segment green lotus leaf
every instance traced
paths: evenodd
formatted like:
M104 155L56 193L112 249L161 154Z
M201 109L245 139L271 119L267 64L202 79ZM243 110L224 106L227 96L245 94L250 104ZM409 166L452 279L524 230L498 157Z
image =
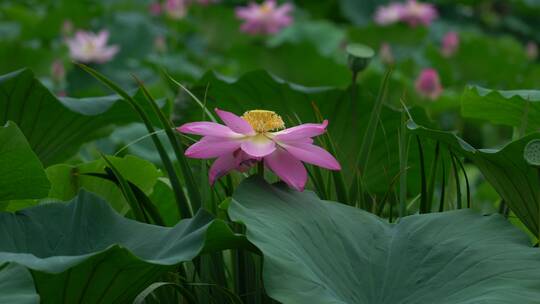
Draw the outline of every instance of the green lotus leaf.
M394 303L442 303L446 304L483 303L536 303L540 295L540 253L537 248L530 247L527 235L498 215L482 216L471 210L464 210L408 216L393 224L362 210L337 203L318 199L314 193L293 191L282 184L273 187L257 177L247 180L236 190L229 211L231 218L246 225L248 239L264 253L264 269L263 276L266 290L271 297L283 303Z
M15 123L9 122L4 126L0 128L0 201L27 199L36 199L46 197L49 190L50 184L45 173L43 166L38 158L32 150L24 135Z
M32 274L36 290L41 298L41 303L128 303L140 292L165 272L182 262L189 261L202 252L208 252L247 245L242 236L234 235L225 223L214 219L210 214L201 210L193 218L184 220L171 228L149 225L124 218L113 211L109 204L94 194L82 191L69 204L61 203L44 204L14 213L0 213L0 264L7 262L25 266Z
M33 73L26 68L0 77L0 123L4 123L8 120L14 121L21 129L34 151L45 166L60 162L74 155L82 144L104 136L112 132L112 125L123 125L140 120L132 108L117 96L78 99L74 98L68 98L58 99L36 79ZM138 94L134 96L151 114L150 107L142 96ZM158 124L157 118L150 114L154 122Z
M39 303L39 296L34 287L32 277L29 271L23 267L19 265L11 263L5 263L0 266L0 291L0 303L23 304L30 304Z
M407 127L414 133L426 138L441 142L454 152L471 160L479 169L487 180L516 215L537 238L540 234L539 216L540 196L540 180L537 168L530 165L524 157L524 151L527 144L533 140L540 139L540 133L534 133L508 144L501 149L476 149L452 132L433 130L418 125L410 120Z
M508 91L496 90L492 90L474 86L470 86L464 92L461 99L461 114L465 117L484 120L492 123L521 128L526 121L526 131L536 131L540 129L540 91L530 90L512 90Z

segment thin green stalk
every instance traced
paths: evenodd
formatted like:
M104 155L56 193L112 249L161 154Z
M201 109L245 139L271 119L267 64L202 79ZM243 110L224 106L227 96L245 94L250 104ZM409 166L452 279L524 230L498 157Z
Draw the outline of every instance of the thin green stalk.
M434 154L434 158L432 162L431 167L428 185L427 192L427 207L428 205L431 212L431 207L432 205L435 188L435 183L437 175L438 167L438 163L440 151L440 142L437 141L435 148Z
M225 192L228 197L232 196L234 189L233 185L233 181L231 175L227 175L226 178L226 188Z
M530 108L530 101L527 99L525 102L525 106L523 112L522 121L521 119L522 123L518 132L519 139L520 138L522 138L525 134L527 129L529 116Z
M364 194L364 186L362 176L358 169L355 175L358 177L354 182L350 197L351 197L351 202L354 202L356 206L362 209L367 210L368 210L368 204L366 200L366 196ZM362 193L362 195L359 194Z
M353 201L348 197L346 188L345 181L342 171L330 171L334 182L336 195L338 201L345 204L353 204ZM322 143L328 152L337 157L336 149L333 141L329 133L327 132L322 139ZM315 114L319 122L323 121L322 115L316 104L312 102L311 104ZM331 191L327 190L327 192L329 196Z
M325 185L323 177L321 171L321 169L315 166L311 166L313 167L308 171L309 175L315 186L315 191L316 189L317 193L321 199L325 200L329 199L324 185Z
M265 173L264 163L263 161L259 161L257 165L257 173L263 180L264 178L264 171Z
M170 179L177 205L181 218L186 218L191 216L192 214L185 196L181 187L179 179L170 159L165 150L160 140L155 133L153 126L150 119L147 115L142 107L127 93L103 75L95 70L83 64L78 64L78 66L108 87L120 95L137 113L145 125L149 133L154 135L151 136L153 142L157 149L161 159Z
M471 194L469 181L468 176L465 169L462 161L456 156L456 159L460 167L465 179L466 187L466 188L467 208L471 208Z
M389 223L392 223L393 221L393 205L395 204L391 203L389 205Z
M357 163L361 169L366 169L364 168L369 160L369 156L372 148L375 137L380 115L386 96L388 84L392 71L388 69L385 74L379 90L378 95L370 116L364 136L362 142L359 154L357 159Z
M170 287L174 288L190 303L196 303L196 298L193 292L191 292L189 288L184 287L183 285L172 282L156 282L147 287L147 288L137 295L137 297L133 300L133 304L140 304L147 303L146 298L151 294L155 292L162 287Z
M216 118L214 116L207 108L204 103L199 100L195 95L179 82L172 78L167 72L163 70L162 72L169 81L179 87L189 95L190 95L206 114L213 122L217 122Z
M406 209L407 183L407 174L408 150L408 139L406 131L407 130L406 126L407 120L406 112L404 111L401 115L401 125L400 130L398 134L399 141L398 142L398 148L401 176L400 174L399 199L399 219L407 215Z
M540 223L538 223L538 230L537 241L540 242ZM538 179L540 180L540 168L536 168L537 172ZM538 207L538 218L540 222L540 207ZM540 202L540 192L537 196L537 201Z
M336 195L338 201L345 204L350 204L353 203L349 201L347 194L344 177L342 171L331 171L335 187ZM333 155L337 155L335 147L328 132L324 138L326 143L325 148Z
M248 293L247 286L247 280L246 255L247 253L241 249L236 249L238 250L234 250L235 254L235 280L236 278L235 286L235 290L237 295L244 295ZM238 225L237 233L240 233L244 232L244 229Z
M422 213L427 213L428 211L427 189L426 176L424 158L424 154L422 144L418 135L416 137L419 153L420 164L421 182L421 190L420 205L419 212Z
M439 212L443 212L444 210L445 195L446 185L446 172L445 163L446 162L442 161L442 172L441 191L441 195L439 205Z
M456 189L457 209L462 209L462 205L461 188L458 169L456 163L456 159L455 161L456 156L451 152L451 158L454 176L455 177Z
M390 68L385 74L379 90L378 95L370 116L357 159L354 166L359 169L360 174L363 174L369 160L370 153L372 149L373 143L375 138L381 110L386 96L388 84L392 71ZM351 194L351 199L355 199L359 196L364 196L362 192L358 193L354 192L357 190L355 185L359 177L356 173L353 178L352 187L350 193L354 194L353 198ZM363 189L359 190L363 192Z
M353 114L357 113L358 105L359 102L357 96L357 85L358 71L354 71L352 72L351 85L351 107L352 109L351 114Z
M375 214L381 216L384 210L384 208L389 199L389 198L394 191L393 192L395 185L396 184L400 177L400 175L404 172L398 172L398 174L392 178L387 191L385 193L382 200L379 205L377 210ZM389 203L390 207L390 219L392 216L391 214L392 210L392 204L391 202Z
M190 167L184 155L184 151L179 141L177 136L173 130L174 127L170 121L161 110L154 99L147 90L140 80L135 77L134 78L154 112L159 119L172 147L178 162L185 181L190 200L190 209L194 212L201 207L201 196Z

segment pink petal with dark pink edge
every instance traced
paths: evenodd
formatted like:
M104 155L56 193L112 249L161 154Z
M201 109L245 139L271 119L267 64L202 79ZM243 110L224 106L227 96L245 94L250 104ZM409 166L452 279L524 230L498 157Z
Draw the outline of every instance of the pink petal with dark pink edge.
M307 180L307 172L302 162L297 159L288 152L283 149L279 148L271 154L265 157L264 160L265 165L277 175L277 176L291 187L299 191L303 191Z
M203 137L200 141L192 145L185 151L185 155L192 158L199 158L203 159L212 158L218 157L228 153L231 153L240 147L241 143L240 140L217 137L213 137L207 136L208 137Z
M324 149L318 146L308 143L301 142L297 142L284 145L283 146L289 153L298 159L302 161L328 169L333 170L341 170L341 167L337 160L328 152Z
M258 135L243 141L241 145L241 149L249 155L253 157L264 157L270 154L275 151L276 147L276 143L263 135Z
M233 153L228 153L217 158L212 165L209 171L209 182L212 186L215 181L237 167L237 161Z
M217 123L211 122L202 121L200 122L195 122L187 123L177 128L177 132L178 131L182 133L199 135L206 136L221 137L232 138L237 137L241 137L242 135L232 131L229 127Z
M237 133L248 135L254 135L255 133L251 125L247 121L233 113L221 110L216 108L215 110L218 115L229 128L233 131Z
M275 140L282 141L294 141L302 138L311 137L317 136L325 133L328 122L327 120L324 120L322 124L316 124L310 123L304 124L273 133L275 136Z

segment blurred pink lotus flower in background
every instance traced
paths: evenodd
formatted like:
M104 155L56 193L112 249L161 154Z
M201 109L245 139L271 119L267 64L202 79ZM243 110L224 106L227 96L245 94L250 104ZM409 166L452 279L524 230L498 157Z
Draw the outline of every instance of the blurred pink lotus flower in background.
M164 36L160 35L154 39L154 48L157 52L161 53L165 53L167 50L167 44L166 39Z
M186 16L187 10L187 4L188 4L186 0L166 0L163 7L164 12L171 18L174 19L181 19Z
M416 80L415 85L417 92L422 96L434 100L438 98L441 94L443 89L441 84L440 79L438 72L434 69L430 68L425 68L427 69L422 70L420 74Z
M526 52L526 55L529 60L536 60L538 56L538 46L535 42L531 41L529 41L526 46L525 48Z
M65 68L63 63L62 60L58 59L56 61L55 59L51 65L51 69L50 71L53 82L58 83L56 84L61 83L64 81L66 74Z
M381 44L379 52L379 56L381 60L384 64L390 65L394 63L394 58L393 54L392 49L389 43L385 42Z
M427 3L421 3L414 0L409 0L405 3L393 2L385 6L379 6L375 13L374 19L377 24L382 25L388 25L403 21L411 26L423 25L428 26L438 17L437 9L431 4Z
M458 33L454 31L453 31L446 33L442 40L441 51L442 55L446 57L450 57L458 51L459 45L460 42Z
M236 10L236 16L240 19L244 20L244 22L241 26L241 30L247 33L255 35L256 34L275 34L285 27L289 26L294 21L290 14L294 8L289 2L278 6L275 0L266 0L260 5L253 2L244 7L238 7Z
M204 136L199 141L188 148L184 154L189 157L205 159L216 158L209 171L209 181L212 185L218 178L233 170L244 171L248 169L257 162L261 162L292 188L303 191L307 180L307 172L301 161L332 170L341 170L340 165L332 155L322 148L313 144L313 137L318 136L324 133L328 124L326 120L321 124L308 123L286 129L282 118L272 111L256 110L245 112L241 117L229 112L216 109L216 113L226 125L206 121L187 123L177 128L179 132Z
M382 25L389 25L401 21L403 17L404 13L404 5L400 3L395 2L389 4L386 6L379 6L376 11L374 19L377 24Z
M414 0L408 0L404 6L404 14L401 20L412 26L422 25L429 26L438 16L437 11L433 4L425 3L421 3Z
M156 1L150 4L148 8L150 14L156 16L160 15L164 13L171 18L179 20L185 17L188 11L189 6L195 4L204 5L204 6L220 2L220 0L166 0L166 2Z
M66 20L62 23L61 32L64 37L68 37L72 35L74 30L74 26L71 20Z
M154 2L149 5L148 9L151 15L157 16L158 15L162 14L163 10L163 8L162 3L158 2Z
M109 37L109 33L107 30L103 30L96 34L88 31L77 31L74 37L66 39L70 54L71 59L85 63L104 63L109 61L119 52L119 46L115 45L107 46L107 42Z

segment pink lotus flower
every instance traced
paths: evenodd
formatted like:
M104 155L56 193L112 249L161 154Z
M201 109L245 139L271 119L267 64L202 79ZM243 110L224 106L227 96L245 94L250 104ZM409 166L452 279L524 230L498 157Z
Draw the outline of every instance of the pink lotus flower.
M382 25L389 25L401 21L405 12L404 5L400 3L391 3L386 6L379 6L376 11L374 19L377 24Z
M392 49L389 43L385 42L381 44L379 52L379 56L382 62L387 65L390 65L394 63L394 58L393 54Z
M173 19L181 19L186 16L187 10L187 1L185 0L166 0L165 4L164 5L164 10L169 17Z
M285 27L289 26L294 21L290 15L293 9L292 5L288 3L278 6L275 0L266 0L265 2L259 5L253 2L249 3L249 5L245 7L240 7L236 9L236 16L240 19L244 20L244 22L241 26L241 30L250 34L275 34Z
M459 36L457 32L453 31L446 33L442 40L441 52L443 56L448 57L453 56L451 55L455 54L459 47Z
M66 20L62 23L61 32L64 37L68 37L72 35L73 33L74 28L73 24L71 20Z
M432 100L436 99L441 95L442 91L442 86L440 82L440 78L438 72L434 69L428 68L423 70L422 70L419 76L416 80L415 85L417 91L421 96L426 97Z
M79 61L85 63L104 63L109 61L118 53L119 49L118 45L107 46L107 42L109 37L109 31L103 30L96 34L85 31L77 31L74 37L67 39L66 42L69 48L70 55L73 60Z
M154 2L149 5L148 10L151 15L157 16L162 14L163 8L161 3L159 2Z
M62 83L64 80L66 75L66 71L63 63L59 58L52 63L51 68L51 75L53 82L58 83Z
M167 42L164 36L158 35L154 40L154 48L157 52L161 53L165 53L167 50Z
M538 56L538 47L536 43L532 41L529 41L526 46L526 55L529 60L536 60Z
M320 147L313 144L313 137L323 134L326 130L328 122L326 120L321 124L310 123L284 129L284 123L280 116L271 111L255 110L246 112L240 117L232 113L216 109L216 113L226 125L210 122L197 122L187 123L181 126L177 130L182 133L202 135L202 139L188 148L185 153L187 157L204 159L217 158L209 170L209 181L212 185L215 180L233 170L244 171L256 163L262 161L266 167L272 171L291 187L300 191L304 189L307 179L307 172L301 161L332 170L341 170L340 165L332 155Z
M421 3L414 0L408 0L403 9L402 21L406 22L411 26L423 25L427 26L431 24L438 16L437 10L432 4L426 3Z

